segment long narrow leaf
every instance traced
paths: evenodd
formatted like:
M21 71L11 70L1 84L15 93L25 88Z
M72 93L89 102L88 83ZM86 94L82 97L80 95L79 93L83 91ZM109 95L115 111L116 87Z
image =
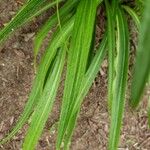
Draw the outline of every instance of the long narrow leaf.
M63 100L61 113L59 126L58 129L58 135L56 148L59 150L64 136L68 120L68 116L75 101L74 97L75 97L81 85L81 81L85 73L88 59L88 56L92 39L92 35L94 28L95 19L97 6L97 0L92 0L86 1L88 0L81 0L79 4L77 10L75 22L73 32L70 49L69 48L68 61L68 65L66 78L65 83L65 88Z
M150 27L149 29L150 21L150 14L149 16L150 5L149 0L147 0L145 3L145 10L141 26L140 34L139 38L139 42L136 59L135 68L134 72L132 85L131 90L131 99L130 104L131 102L132 107L137 107L140 101L142 94L144 90L145 85L148 79L149 74L150 70L150 41L149 43L150 37Z
M106 52L106 48L107 40L106 36L105 36L101 44L89 67L81 83L82 83L82 86L81 86L77 97L73 107L72 110L71 114L70 114L66 133L67 133L65 137L65 145L68 145L70 143L73 130L75 126L76 120L80 110L81 106L82 103L92 84L98 72L102 62L103 62Z
M114 24L115 17L113 15L113 9L111 8L109 2L108 4L108 0L105 0L106 9L107 17L108 21L107 19L107 27L108 33L107 31L108 37L108 63L109 63L108 68L109 66L108 71L108 106L110 110L111 108L111 107L113 99L113 90L112 92L113 87L114 73L114 64L115 48L116 48L115 43L115 37L116 39L115 32L115 22Z
M52 109L53 104L55 99L60 79L64 64L65 60L65 54L66 50L64 49L60 49L58 55L57 53L56 59L54 63L54 68L51 75L49 76L43 91L41 98L40 98L37 106L32 117L32 120L29 129L25 138L25 141L23 145L23 150L32 150L34 149L41 134L45 124Z
M35 40L34 41L34 53L35 59L41 46L45 37L46 37L48 33L52 28L53 26L57 24L58 20L57 19L57 15L56 13L48 19L45 24L40 30L36 36ZM66 2L62 8L60 8L59 12L60 16L62 19L66 17L72 9L76 6L77 2L77 0L73 1L68 1L67 4Z
M33 0L29 2L23 6L23 7L18 13L10 22L9 24L0 31L0 43L13 31L21 25L26 22L31 15L32 14L37 12L37 8L38 8L46 1L44 0L45 1L37 0Z
M139 17L133 9L128 6L123 5L122 7L126 10L127 13L131 16L134 21L136 25L138 30L140 29L140 21Z
M112 4L111 4L113 16L116 17L116 13L119 1L120 0L112 0Z
M108 149L111 150L117 150L118 145L119 141L121 126L124 108L125 100L125 94L127 82L128 65L129 53L129 36L128 32L127 21L126 21L122 10L120 9L118 9L117 14L117 49L115 61L115 77L113 83L113 97L111 113L110 135L109 138L109 145Z
M24 124L27 120L32 112L33 109L36 105L40 97L43 90L43 87L46 75L49 67L56 53L58 48L63 44L66 39L70 34L72 30L74 21L73 17L72 19L65 24L64 25L62 28L63 34L62 33L62 32L56 32L56 33L52 39L52 40L48 47L44 56L43 57L39 67L38 72L35 79L32 89L31 93L27 102L24 110L18 122L14 128L8 135L7 137L0 141L0 144L4 143L14 136Z

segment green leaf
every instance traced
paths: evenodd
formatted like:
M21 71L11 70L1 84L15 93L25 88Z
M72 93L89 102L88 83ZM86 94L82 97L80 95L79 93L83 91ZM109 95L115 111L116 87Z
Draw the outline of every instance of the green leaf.
M56 13L50 17L46 22L45 24L40 30L36 36L35 40L34 41L34 63L36 67L36 58L42 44L43 44L43 40L44 40L48 33L52 28L53 27L58 23L57 15ZM77 0L75 1L68 1L67 4L66 2L62 8L60 8L59 12L60 18L64 20L64 18L65 20L67 16L68 18L68 13L70 16L70 12L77 4Z
M63 2L63 0L59 0L58 2L55 1L50 3L48 2L42 4L40 8L38 8L36 12L31 15L26 22L30 21L31 19L42 14L42 13L50 8L55 6L56 4L56 3L60 2L58 3Z
M125 94L127 83L128 68L129 50L129 36L128 31L127 22L125 19L123 11L120 9L118 9L117 12L117 48L115 60L115 77L113 81L113 97L111 113L110 136L109 134L109 145L108 149L111 150L117 150L118 145L119 141L121 126L124 108L125 100Z
M49 67L51 65L52 61L56 54L57 50L64 42L70 35L71 32L73 27L74 19L73 17L72 19L65 24L64 24L62 28L63 34L59 30L57 33L57 30L55 34L52 39L52 40L49 45L46 51L46 52L42 58L35 80L33 84L32 90L29 96L29 98L27 102L24 110L18 122L14 128L8 135L8 136L0 141L0 144L2 144L4 143L14 136L24 124L28 119L31 114L33 109L36 105L38 103L39 99L41 96L43 90L45 78Z
M143 18L141 25L141 27L139 39L139 43L136 56L135 68L134 71L132 84L131 89L131 98L130 103L133 108L137 107L140 101L142 94L144 90L145 85L148 79L150 71L150 41L149 43L150 37L150 27L149 29L150 21L150 14L149 16L150 5L149 0L147 0L145 6L145 10Z
M103 39L96 54L92 60L90 65L88 69L81 82L83 84L80 87L80 89L77 97L71 112L68 117L69 117L65 139L65 146L68 145L69 145L73 131L73 130L75 126L76 120L78 116L81 106L82 103L84 99L90 88L91 87L94 80L97 75L97 74L106 54L106 47L107 41L106 34Z
M140 21L139 17L133 9L128 6L124 5L121 6L126 10L126 11L132 18L135 23L136 26L139 31L140 28Z
M135 7L133 8L135 11L139 16L141 19L142 14L143 16L145 2L147 1L144 0L135 0Z
M136 2L140 3L138 4L143 4L144 6L145 0L136 0Z
M42 0L34 0L27 2L17 14L8 24L9 25L5 25L7 26L3 28L0 32L0 43L7 38L8 35L16 29L22 25L26 22L30 20L32 18L36 16L34 15L38 15L40 11L40 7L42 6L46 6L44 4L46 0L40 1ZM56 2L52 2L54 3L49 4L49 7L55 6Z
M113 17L116 17L116 13L118 5L118 4L120 0L112 0L111 6L112 8Z
M65 82L65 86L63 100L61 112L59 125L58 130L58 135L56 149L59 150L64 136L67 125L68 119L68 115L69 115L74 103L75 103L75 99L73 99L77 96L79 89L81 85L81 81L86 71L86 70L90 48L92 40L92 36L94 28L95 18L96 14L97 6L98 5L97 0L92 0L86 1L88 0L81 0L79 4L77 10L74 27L72 34L72 37L69 51L68 55L68 59L67 63L68 63L67 69L67 73Z
M61 75L63 68L65 60L65 56L66 50L64 49L60 49L54 61L52 73L49 76L45 86L43 90L41 98L40 98L38 103L36 109L33 114L30 126L27 132L23 146L23 150L33 150L35 147L41 134L45 124L52 109L53 104L56 96L56 94L60 80Z
M116 34L115 31L115 25L114 21L116 18L113 14L113 10L107 0L105 0L106 9L107 17L107 27L108 33L107 31L108 41L108 50L109 48L108 53L108 105L109 109L111 109L113 98L113 90L112 92L113 87L114 73L114 64L115 48L116 48L115 41L116 36L114 35Z

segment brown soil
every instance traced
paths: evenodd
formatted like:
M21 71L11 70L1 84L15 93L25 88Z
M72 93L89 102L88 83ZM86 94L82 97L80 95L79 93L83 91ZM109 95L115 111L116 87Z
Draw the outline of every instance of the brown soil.
M4 46L0 48L0 115L0 139L6 135L13 126L17 120L21 113L23 109L29 93L31 88L32 82L34 77L33 64L32 42L37 29L42 23L44 19L39 18L36 23L32 22L30 25L27 25L18 31L6 42ZM107 84L105 68L105 63L104 65L104 69L97 78L85 100L82 106L81 112L73 138L72 143L71 150L107 150L108 135L109 121L108 115L106 98L107 90ZM147 97L145 96L144 101L140 107L136 112L133 112L127 107L123 123L123 126L120 143L120 150L150 150L150 134L147 123L146 101ZM57 96L57 100L54 107L53 112L47 123L42 136L37 147L37 150L54 150L56 134L56 127L59 115L60 101L62 97L62 91L63 87L61 86ZM21 5L20 1L14 0L5 0L0 2L0 27L3 27L3 24L7 23L12 17ZM23 129L9 142L1 146L0 145L0 150L20 150L28 125L25 125ZM42 17L46 18L47 14Z

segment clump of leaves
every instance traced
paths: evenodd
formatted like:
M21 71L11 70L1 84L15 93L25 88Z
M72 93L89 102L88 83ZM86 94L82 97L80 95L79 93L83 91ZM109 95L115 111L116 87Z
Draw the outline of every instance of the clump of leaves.
M61 77L65 62L67 59L67 68L65 80L65 86L62 101L61 111L58 128L58 132L56 144L56 149L60 150L63 142L63 149L69 149L74 128L80 111L81 105L95 78L105 57L108 53L108 106L111 120L108 147L109 150L116 150L118 146L120 135L121 125L124 111L125 97L127 85L129 53L130 49L129 48L129 32L127 20L127 15L130 15L138 29L140 31L138 48L136 54L136 61L133 74L133 79L131 89L131 96L130 103L133 108L137 107L140 101L144 88L149 76L150 56L150 46L149 42L150 36L150 27L150 15L149 17L150 4L148 0L125 1L113 0L111 2L107 0L57 0L52 2L45 0L28 0L17 14L0 32L0 42L2 43L8 36L12 32L25 23L28 22L48 9L55 6L57 11L51 16L37 34L34 43L34 62L36 67L36 57L44 40L48 33L53 27L57 27L47 47L38 67L37 72L28 101L21 116L13 130L3 139L0 141L1 145L9 140L18 132L31 116L31 120L30 125L24 140L23 147L24 150L31 150L35 148L53 106ZM106 25L105 33L95 53L94 46L94 29L96 25L95 19L97 14L97 8L104 7L106 18ZM59 8L59 4L63 4L61 8Z

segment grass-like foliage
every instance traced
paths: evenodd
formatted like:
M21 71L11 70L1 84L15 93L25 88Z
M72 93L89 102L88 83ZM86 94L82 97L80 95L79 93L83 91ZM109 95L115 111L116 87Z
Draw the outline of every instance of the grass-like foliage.
M59 150L62 148L66 150L70 147L71 139L76 123L76 121L80 111L81 105L95 78L105 57L108 56L108 106L110 117L110 129L108 145L108 150L117 150L119 142L122 120L124 112L125 97L127 86L129 54L130 50L129 33L129 28L127 18L132 18L139 33L139 41L135 57L137 57L133 71L133 79L132 79L130 103L133 108L137 107L139 103L146 84L148 82L150 69L149 70L150 62L150 27L150 17L149 12L150 8L150 4L149 0L136 0L131 2L123 0L97 0L58 0L54 1L42 0L28 0L14 18L0 31L0 43L2 44L12 32L16 30L17 28L30 21L35 17L43 13L48 9L55 7L56 11L46 22L36 35L34 43L34 63L36 69L36 58L43 42L49 31L54 27L57 27L41 59L39 66L37 66L37 71L29 97L24 109L16 125L9 134L0 141L0 144L3 144L12 138L30 118L30 124L22 146L24 150L30 150L35 149L37 142L41 135L46 122L52 110L65 62L67 63L67 67L65 80L65 84L62 101L61 108L56 145L56 149ZM99 44L99 47L95 50L94 45L96 22L100 21L96 19L97 9L103 7L105 11L106 21L106 28L102 40ZM58 6L61 2L61 7Z

